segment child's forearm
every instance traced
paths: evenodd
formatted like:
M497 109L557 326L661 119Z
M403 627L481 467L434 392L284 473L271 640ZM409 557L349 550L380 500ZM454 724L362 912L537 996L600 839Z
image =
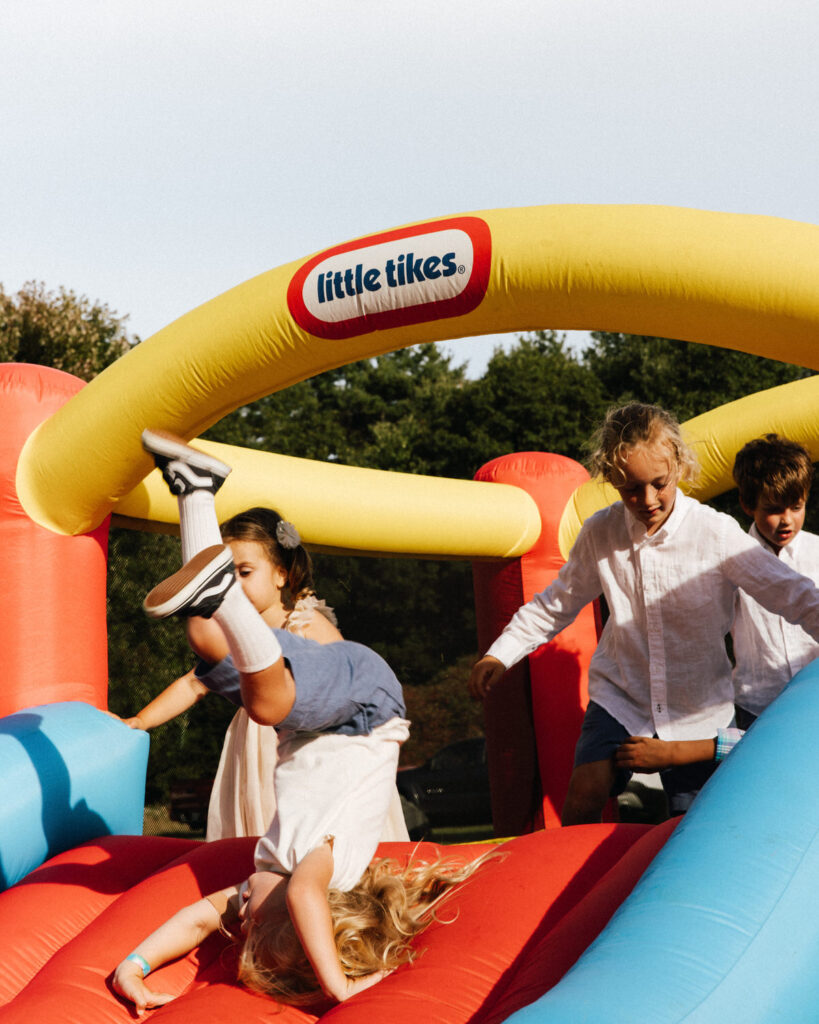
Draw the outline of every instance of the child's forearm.
M140 1013L146 1008L161 1005L173 998L172 994L156 992L144 982L145 976L152 970L193 950L219 927L220 914L206 897L179 911L141 942L116 968L112 981L115 991L134 1003ZM227 898L238 891L234 887L219 894Z
M335 942L333 925L327 897L327 890L332 876L333 862L329 843L309 853L298 865L288 883L286 895L288 911L303 948L313 968L320 985L325 994L339 1001L346 997L347 980L341 967Z
M327 892L333 869L332 849L328 842L306 856L297 866L288 883L286 895L287 907L303 948L312 966L323 992L337 1001L342 1001L376 984L389 972L382 970L359 978L348 978L342 968L335 941L333 924L327 897Z
M716 752L716 739L669 741L668 745L671 749L671 766L680 766L700 762L713 760Z
M146 938L142 940L133 952L145 959L152 969L186 954L197 947L211 934L218 929L220 918L219 913L209 899L203 898L194 903L181 909ZM236 892L234 887L230 892Z
M664 741L654 737L630 737L618 749L615 756L615 762L618 767L626 770L651 773L668 768L706 761L713 761L716 753L716 739L681 741Z
M183 713L205 696L208 691L204 684L199 681L193 669L184 675L178 678L132 718L126 720L132 727L149 730L161 725Z

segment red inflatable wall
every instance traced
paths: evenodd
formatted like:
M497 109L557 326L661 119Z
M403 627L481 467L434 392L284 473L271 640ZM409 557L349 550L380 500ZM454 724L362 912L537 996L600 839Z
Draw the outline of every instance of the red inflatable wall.
M558 825L573 763L573 754L587 700L587 667L597 643L598 633L593 606L588 606L568 629L513 669L488 697L484 708L495 834L505 836ZM484 465L474 477L479 480L512 484L529 492L539 507L543 526L539 540L527 554L512 562L474 562L473 567L479 648L484 653L520 605L551 584L564 562L556 538L562 510L574 489L589 478L585 469L573 460L552 453L530 452L503 456Z
M82 380L52 368L23 364L0 364L0 543L3 583L0 593L0 646L3 652L3 685L0 689L0 718L32 705L80 700L105 710L107 706L107 638L105 608L108 521L91 534L77 537L60 536L30 521L17 499L15 476L20 451L31 432L83 386ZM91 453L77 452L78 461Z

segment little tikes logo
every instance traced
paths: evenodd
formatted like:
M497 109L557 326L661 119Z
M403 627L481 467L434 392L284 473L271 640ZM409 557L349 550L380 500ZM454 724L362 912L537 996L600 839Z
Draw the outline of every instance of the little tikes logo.
M298 325L315 336L331 339L343 339L375 331L462 315L475 309L482 301L488 285L491 254L491 237L488 225L480 218L469 216L436 221L374 235L324 251L305 263L291 279L287 295L289 311Z

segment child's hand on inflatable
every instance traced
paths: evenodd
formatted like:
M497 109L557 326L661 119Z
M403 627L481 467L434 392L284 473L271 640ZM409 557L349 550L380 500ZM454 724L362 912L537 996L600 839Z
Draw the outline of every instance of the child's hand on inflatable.
M132 961L124 960L119 964L114 973L112 983L115 992L135 1004L136 1014L140 1016L149 1008L154 1008L165 1004L174 999L173 995L165 993L158 993L149 989L144 982L141 968Z
M145 727L142 723L141 719L137 716L126 718L124 718L109 710L104 710L103 713L116 720L121 722L130 728L135 729L145 729Z
M484 699L491 688L498 683L506 671L506 666L499 660L491 656L484 656L473 666L468 683L469 694L476 699Z
M383 970L358 978L346 978L346 989L344 993L340 995L339 1001L343 1001L373 986L393 972L390 970Z

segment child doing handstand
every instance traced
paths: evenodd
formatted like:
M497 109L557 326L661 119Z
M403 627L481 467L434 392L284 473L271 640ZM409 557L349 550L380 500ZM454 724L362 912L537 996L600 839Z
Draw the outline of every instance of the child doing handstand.
M221 540L231 548L238 577L266 624L325 643L343 639L331 610L315 596L310 556L302 545L295 527L272 509L255 507L233 517L221 525ZM209 802L206 837L208 841L233 836L257 836L265 832L276 808L273 781L277 744L275 727L256 724L240 706L227 730ZM169 685L134 716L125 720L130 727L150 730L183 713L210 692L192 669ZM180 500L180 521L185 523L184 502Z
M312 563L295 527L270 508L254 508L238 514L219 527L213 498L231 470L224 463L161 431L146 431L143 440L178 502L183 561L187 562L205 548L223 543L230 547L240 585L266 624L325 644L343 640L331 610L313 594ZM242 707L240 691L230 688L221 695L240 706L227 731L208 809L207 839L264 834L275 812L274 771L277 753L276 729L255 722ZM208 673L191 671L175 681L126 724L149 730L186 710L214 688ZM192 616L187 621L188 636L194 650L210 663L218 662L229 652L225 635L215 619ZM409 839L398 793L395 787L382 841L405 841Z
M731 630L735 663L733 674L737 728L719 729L716 738L669 741L646 737L630 737L616 752L617 765L631 771L660 771L673 766L723 759L755 719L801 669L819 656L819 644L800 627L769 611L740 590L735 597L735 619ZM819 581L819 537L802 529L814 470L808 451L801 445L772 433L747 443L736 456L733 471L741 507L751 519L750 536L784 562L814 581Z
M323 994L340 1001L377 982L395 963L395 937L415 914L423 927L422 910L376 926L372 937L375 951L354 952L365 939L338 933L338 919L348 914L333 908L369 891L370 910L376 909L385 885L407 888L415 901L428 902L437 894L435 878L422 879L420 891L413 888L414 869L394 881L363 876L377 847L394 788L399 746L409 735L400 684L375 651L343 640L325 645L269 626L237 581L230 549L220 544L207 547L147 596L143 607L154 618L176 615L213 618L219 633L189 621L189 636L204 665L197 672L210 688L239 693L249 715L262 724L275 725L279 732L279 753L275 774L277 808L272 823L255 848L255 872L242 887L232 887L183 909L136 948L114 971L114 988L141 1009L168 1001L169 995L150 992L143 980L152 967L189 951L236 914L245 936L242 975L249 983L293 1002ZM226 473L228 468L172 436L146 432L144 444L197 476ZM463 872L438 872L438 879L459 879ZM294 961L294 946L304 953Z
M617 488L621 500L591 516L584 524L556 582L519 609L485 656L474 665L468 685L473 696L481 698L502 678L506 670L565 628L585 605L603 593L610 612L589 667L589 697L562 817L564 825L599 821L608 798L623 788L629 774L616 769L614 753L631 736L657 736L668 741L713 735L733 722L734 708L731 666L723 641L732 624L735 594L743 589L771 612L780 613L819 640L819 595L814 584L745 534L733 519L684 495L676 485L692 478L697 466L673 416L656 406L633 403L607 413L589 467ZM662 776L672 814L684 812L716 765L712 762L671 769Z

